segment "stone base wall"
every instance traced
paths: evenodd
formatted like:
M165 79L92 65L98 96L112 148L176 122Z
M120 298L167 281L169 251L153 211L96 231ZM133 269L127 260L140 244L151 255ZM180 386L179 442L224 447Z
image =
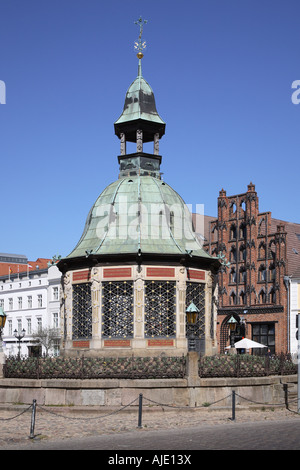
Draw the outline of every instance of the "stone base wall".
M297 383L297 375L288 376L274 376L255 378L228 378L200 379L195 387L188 379L141 379L137 380L129 379L103 379L87 380L49 379L41 380L19 379L0 379L0 404L32 404L33 398L41 405L116 407L121 407L127 405L143 394L145 406L149 405L156 406L145 399L152 400L157 403L166 405L194 407L213 403L224 398L217 406L231 406L231 390L237 391L236 404L247 406L253 404L249 400L262 404L269 405L285 403L284 390L284 384L288 384L289 389ZM138 407L138 399L133 405Z

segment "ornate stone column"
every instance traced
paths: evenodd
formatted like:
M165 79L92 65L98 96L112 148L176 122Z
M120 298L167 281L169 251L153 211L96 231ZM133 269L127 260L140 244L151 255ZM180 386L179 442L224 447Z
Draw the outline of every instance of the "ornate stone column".
M71 275L68 271L63 277L62 282L62 296L63 296L61 304L61 319L62 337L62 341L67 343L72 340L72 288Z
M187 348L186 329L186 268L180 267L177 272L177 316L176 320L177 326L176 331L177 347Z
M213 281L211 272L206 272L205 296L205 354L210 355L212 354L212 330L214 327L214 322L212 316L213 310L212 312L213 307L212 302L213 302L212 295L212 291Z
M93 266L91 273L91 288L92 310L92 339L95 340L100 339L101 335L101 321L100 304L101 300L100 283L101 269Z
M144 270L142 266L141 270L137 267L135 271L134 288L134 337L132 342L133 348L141 349L145 348L146 340L145 342L144 333L145 330L144 325L144 318L145 320L144 311L144 283L143 274Z

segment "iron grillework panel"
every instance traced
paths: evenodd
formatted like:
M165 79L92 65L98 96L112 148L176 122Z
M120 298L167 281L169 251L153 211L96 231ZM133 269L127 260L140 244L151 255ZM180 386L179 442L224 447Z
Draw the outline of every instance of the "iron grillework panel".
M73 284L73 314L72 331L72 335L73 339L86 339L92 337L92 312L91 289L91 283L82 283L78 284Z
M145 337L174 337L176 334L176 282L172 281L145 281Z
M133 281L108 281L102 283L102 336L106 338L132 338L134 331L134 300Z

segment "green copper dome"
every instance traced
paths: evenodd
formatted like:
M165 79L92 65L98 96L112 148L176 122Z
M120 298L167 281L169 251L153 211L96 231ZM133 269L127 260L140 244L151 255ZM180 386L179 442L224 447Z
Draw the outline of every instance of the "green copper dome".
M93 255L113 255L136 254L185 255L189 254L206 258L213 258L204 251L193 229L191 215L187 209L183 200L170 186L161 180L150 176L135 176L122 178L109 185L98 198L89 213L83 233L77 245L67 258L82 257Z
M210 264L216 259L202 249L202 243L194 231L191 214L181 197L167 184L161 180L159 146L159 141L165 131L165 123L160 117L156 109L154 94L150 86L142 76L140 53L139 57L138 76L128 88L122 114L114 124L115 132L121 142L121 152L118 158L120 167L119 179L105 188L89 212L83 233L76 247L61 263L64 267L73 266L93 265L99 262L120 261L125 262L134 260L139 264L144 260L153 261L163 258L176 261L187 258L196 260L200 258ZM143 143L154 141L153 154L143 152ZM128 154L126 148L126 141L136 142L136 152Z

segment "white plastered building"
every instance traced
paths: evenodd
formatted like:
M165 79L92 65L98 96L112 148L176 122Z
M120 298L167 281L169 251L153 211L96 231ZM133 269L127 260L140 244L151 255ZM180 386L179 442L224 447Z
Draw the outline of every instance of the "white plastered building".
M7 316L6 323L2 333L3 345L3 350L6 356L18 354L20 345L20 356L26 356L42 354L45 352L44 347L37 346L32 335L37 332L39 328L53 328L57 329L58 335L57 345L51 349L50 354L55 355L59 355L60 315L60 291L61 273L55 265L51 265L49 268L20 273L9 276L4 276L0 277L0 305ZM15 332L21 333L24 328L26 334L19 342L15 336Z

